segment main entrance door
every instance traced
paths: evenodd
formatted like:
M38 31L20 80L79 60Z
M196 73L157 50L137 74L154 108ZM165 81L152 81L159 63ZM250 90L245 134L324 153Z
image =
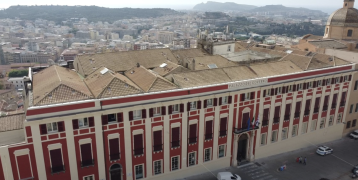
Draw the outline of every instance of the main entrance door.
M240 164L240 162L245 161L247 157L246 154L247 156L247 148L248 138L247 134L242 134L239 139L238 143L237 160L238 164Z
M121 165L117 164L115 164L111 166L110 171L110 180L122 180L122 170Z

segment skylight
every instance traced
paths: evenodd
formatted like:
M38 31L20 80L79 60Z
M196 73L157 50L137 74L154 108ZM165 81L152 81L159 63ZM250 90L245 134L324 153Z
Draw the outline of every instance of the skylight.
M218 68L216 64L208 64L207 66L211 69Z

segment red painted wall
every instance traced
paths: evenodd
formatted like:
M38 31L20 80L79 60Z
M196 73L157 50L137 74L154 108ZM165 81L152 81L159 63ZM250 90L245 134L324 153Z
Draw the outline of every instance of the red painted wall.
M98 173L97 153L97 147L96 143L95 134L93 133L91 134L89 134L77 136L74 137L75 149L77 163L78 175L79 179L82 180L84 175L85 176L86 176L94 174L96 180L97 179L99 178ZM94 161L94 166L86 167L82 168L81 165L81 157L80 146L79 141L82 139L86 139L89 138L92 140L92 154Z
M146 148L150 148L151 147L146 147L146 136L145 125L139 125L135 126L132 126L131 129L131 144L132 160L132 176L134 180L135 178L135 166L138 165L143 164L144 177L147 177L147 173L149 173L145 170L147 169L146 158ZM133 149L134 145L133 131L136 130L138 130L141 129L143 130L143 141L144 155L138 156L136 157L135 158ZM128 148L130 147L125 147Z
M21 160L20 162L18 161L20 171L24 171L22 175L20 172L20 176L25 176L32 173L30 168L32 167L32 169L34 180L38 180L38 178L36 162L33 146L32 144L23 144L23 145L15 147L9 147L9 150L11 165L13 173L14 179L20 179L18 175L19 173L17 169L17 166L15 157L14 153L16 150L29 149L29 155L30 156L26 155L28 159L29 156L31 160L31 166L29 166L29 162L24 162L27 164L23 165L21 164ZM25 158L21 157L20 160Z
M2 166L1 157L0 158L0 180L4 180L5 179L4 174L3 170L4 172L4 170Z

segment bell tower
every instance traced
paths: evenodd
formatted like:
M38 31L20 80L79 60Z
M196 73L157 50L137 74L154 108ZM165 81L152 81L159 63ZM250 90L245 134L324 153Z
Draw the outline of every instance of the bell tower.
M355 0L344 0L343 8L354 8L354 4Z

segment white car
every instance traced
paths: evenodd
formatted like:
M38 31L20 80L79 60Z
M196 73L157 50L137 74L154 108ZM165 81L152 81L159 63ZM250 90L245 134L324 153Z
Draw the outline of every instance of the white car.
M219 172L217 175L217 180L241 180L241 177L240 176L236 174L232 174L231 172Z
M358 139L358 130L355 131L351 133L350 132L350 137L352 137L354 139Z
M325 156L323 155L325 155L333 153L333 149L330 148L326 146L320 146L316 151L317 154Z

